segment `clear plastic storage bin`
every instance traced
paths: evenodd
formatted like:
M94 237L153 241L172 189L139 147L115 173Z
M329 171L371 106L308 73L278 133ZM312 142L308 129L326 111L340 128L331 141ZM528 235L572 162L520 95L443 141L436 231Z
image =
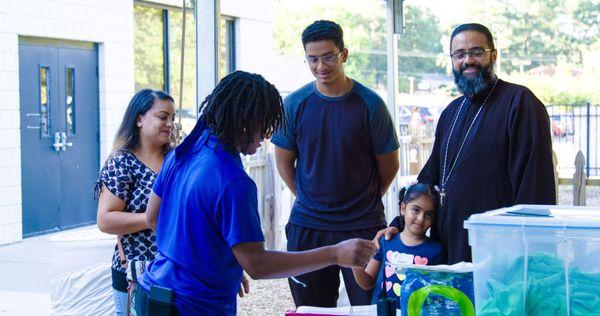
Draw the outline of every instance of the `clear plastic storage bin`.
M518 205L513 207L501 209L471 216L465 223L469 236L474 267L474 284L477 315L600 315L600 208L532 205Z

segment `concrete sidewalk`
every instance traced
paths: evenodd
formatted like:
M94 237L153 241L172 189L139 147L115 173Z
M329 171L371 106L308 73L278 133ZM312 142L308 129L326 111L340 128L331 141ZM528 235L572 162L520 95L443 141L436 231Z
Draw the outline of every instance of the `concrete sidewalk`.
M50 295L53 283L71 272L110 262L116 240L115 236L101 233L95 225L62 232L24 239L23 241L8 245L0 246L0 316L9 315L51 315L51 300Z

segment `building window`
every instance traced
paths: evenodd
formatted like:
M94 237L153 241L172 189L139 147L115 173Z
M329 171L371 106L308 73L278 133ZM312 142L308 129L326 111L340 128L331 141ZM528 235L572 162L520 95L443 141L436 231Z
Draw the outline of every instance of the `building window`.
M169 76L169 90L178 105L180 90L180 81L181 61L182 37L183 15L181 11L169 11L168 28L169 35L168 39L169 43L169 67L170 71ZM186 26L184 60L184 65L183 86L184 90L183 99L183 108L188 109L195 109L196 96L195 49L195 25L193 9L186 9Z
M183 15L181 8L170 7L140 2L134 4L134 42L135 64L135 86L136 92L144 88L148 88L167 91L175 100L176 108L179 104L180 74ZM182 123L184 132L188 134L195 124L197 115L196 92L196 68L195 57L196 41L194 12L193 5L188 1L186 24L185 52L183 84ZM219 79L236 70L235 29L235 18L223 16L220 25L220 35L219 46L220 58L218 68Z
M144 88L148 88L166 91L174 98L177 111L179 105L182 38L183 17L182 8L176 8L141 4L135 3L134 8L134 19L135 83L136 92ZM194 10L189 3L186 12L186 25L183 86L182 123L184 132L189 133L195 124L197 108L196 103L195 27Z
M220 79L232 72L236 70L236 64L235 33L235 19L231 17L226 16L222 16L220 21L219 40L219 51L220 57L218 70Z
M164 42L163 10L152 7L140 5L134 5L134 33L135 87L136 91L145 88L149 88L159 90L165 90L165 62L164 53L165 49Z

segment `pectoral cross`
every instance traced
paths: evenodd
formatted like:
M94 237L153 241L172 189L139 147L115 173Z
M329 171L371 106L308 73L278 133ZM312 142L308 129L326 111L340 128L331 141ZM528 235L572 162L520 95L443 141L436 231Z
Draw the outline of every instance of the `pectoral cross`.
M443 205L445 197L446 196L445 189L442 189L440 192L440 206L442 206L443 208L444 204Z

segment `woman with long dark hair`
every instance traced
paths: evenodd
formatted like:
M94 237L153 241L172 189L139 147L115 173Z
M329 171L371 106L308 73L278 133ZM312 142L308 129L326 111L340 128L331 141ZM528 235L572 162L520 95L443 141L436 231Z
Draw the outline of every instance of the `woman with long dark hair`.
M97 226L103 232L119 236L112 259L111 271L116 315L125 315L127 303L127 288L126 269L128 262L133 260L146 261L154 259L156 251L155 236L146 224L145 213L152 186L162 166L163 159L172 147L174 120L174 99L164 92L148 89L143 89L136 93L129 104L115 138L112 152L100 172L98 181L93 189L98 200Z
M158 252L155 259L148 266L135 291L134 300L137 315L236 315L236 294L241 290L242 268L253 278L274 278L298 275L334 264L350 267L364 265L376 251L371 241L353 239L331 246L301 252L291 253L265 250L258 210L256 185L244 170L240 156L254 154L264 139L269 137L276 128L281 127L284 118L281 98L276 88L258 74L237 71L222 79L215 89L200 106L201 116L190 135L173 151L166 156L163 168L153 187L148 203L147 218L149 225L156 231Z

